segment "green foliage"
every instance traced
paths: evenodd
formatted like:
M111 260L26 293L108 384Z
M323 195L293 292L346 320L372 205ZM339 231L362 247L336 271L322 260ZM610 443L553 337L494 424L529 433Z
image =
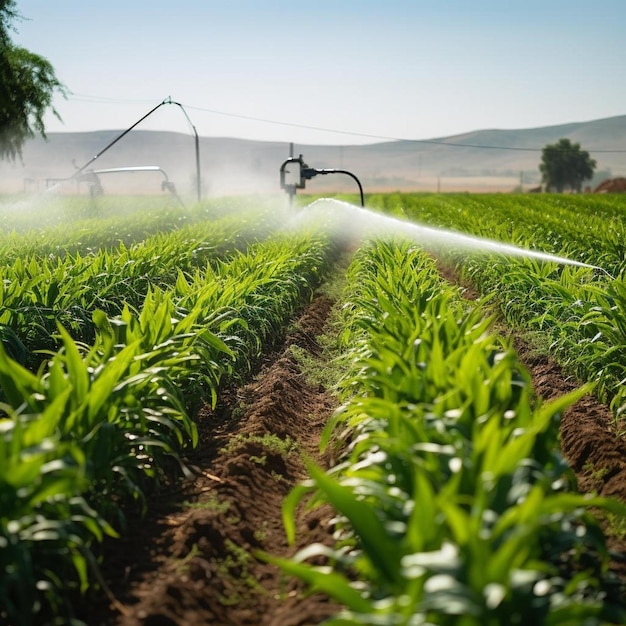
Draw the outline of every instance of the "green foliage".
M0 419L0 568L0 621L27 626L46 613L72 618L66 591L83 591L92 583L102 537L122 532L126 505L146 506L146 495L171 473L180 474L185 448L195 444L194 403L217 401L223 384L243 379L323 277L333 247L325 237L312 233L269 237L273 220L239 213L228 206L198 213L166 212L150 221L138 215L71 218L77 229L67 227L69 213L46 213L48 230L21 228L0 234L0 385L4 402ZM625 508L611 500L583 497L570 491L571 476L557 450L558 416L586 387L553 403L535 402L528 375L505 340L491 333L490 319L460 299L458 290L443 283L432 261L415 246L399 241L360 248L350 269L340 337L346 374L339 387L344 403L327 430L326 443L343 436L347 453L328 476L312 465L310 481L296 489L285 502L284 516L289 538L294 539L294 511L306 493L313 503L326 499L338 509L336 548L310 547L280 565L330 595L347 607L333 624L412 624L591 623L624 621L607 596L606 545L589 507L603 509L622 520ZM546 337L558 356L608 398L622 417L626 303L624 279L626 203L609 196L394 196L370 197L369 202L387 204L394 214L554 253L606 268L617 280L584 268L565 268L533 261L447 251L445 257L501 306L508 319ZM311 567L311 557L324 558L330 566Z
M55 93L65 94L65 88L56 77L53 67L47 59L26 49L13 45L7 32L11 22L19 17L13 1L4 1L0 7L0 159L9 159L14 160L21 155L21 148L26 139L38 133L45 137L44 115L49 110L58 115L52 104Z
M269 227L258 219L246 224L245 216L227 217L211 222L190 216L177 228L163 228L164 221L156 220L162 232L146 232L145 218L135 214L134 222L129 219L112 224L109 232L99 220L81 221L69 228L65 222L57 240L57 231L6 237L4 255L0 249L0 256L6 259L0 270L3 288L0 292L0 323L12 331L25 348L26 364L33 370L40 364L42 351L53 351L58 348L57 323L61 323L77 341L92 343L94 339L93 311L98 309L111 316L119 315L125 306L138 311L152 286L168 290L176 284L181 273L188 275L232 254L267 235ZM120 236L130 243L119 242ZM19 347L14 341L11 350ZM168 221L173 217L167 212Z
M548 404L535 403L529 377L506 342L491 333L479 309L467 309L454 288L444 284L429 257L403 241L361 247L350 272L343 341L348 371L342 385L346 400L329 427L346 437L347 449L341 463L327 474L312 466L310 481L296 489L285 502L284 517L289 540L294 540L294 511L304 495L313 493L312 505L325 500L336 508L338 545L333 549L315 546L306 547L290 562L279 561L285 569L344 604L345 610L328 624L546 624L595 623L624 617L605 595L607 549L590 507L599 507L622 516L626 511L622 503L602 498L590 498L568 491L572 476L558 453L558 417L565 407L586 392L584 388ZM325 566L306 565L311 556L327 561ZM322 579L331 567L334 574L332 585Z
M98 568L98 545L106 535L113 537L124 530L125 512L132 503L145 511L147 496L165 479L188 471L182 460L185 450L198 444L197 428L192 418L201 402L216 404L222 386L243 376L259 358L263 349L277 339L323 275L331 248L326 238L309 234L279 236L260 242L271 229L256 218L247 223L240 218L209 222L201 221L127 245L71 254L20 256L7 251L15 260L5 271L0 298L0 314L6 325L0 327L0 389L3 400L0 422L0 565L6 574L0 581L0 622L29 626L48 617L67 624L74 614L69 598L95 584L93 573ZM41 357L35 368L29 360L34 351Z
M551 352L565 369L585 381L594 383L596 395L603 401L611 404L621 432L626 402L623 367L626 339L624 326L624 273L626 269L626 199L623 195L587 194L562 196L550 195L445 195L402 195L405 210L409 219L516 245L522 248L542 251L603 268L610 276L600 270L562 266L536 260L482 253L478 244L475 251L455 251L453 235L449 247L437 251L447 262L457 265L463 277L499 304L505 318L510 324L530 330ZM385 207L389 196L372 196L369 202Z
M596 163L590 156L588 152L580 149L580 144L572 142L568 139L561 139L555 144L550 144L543 147L542 158L539 169L542 175L542 181L546 187L547 191L563 192L566 188L579 192L582 190L582 182L592 179Z

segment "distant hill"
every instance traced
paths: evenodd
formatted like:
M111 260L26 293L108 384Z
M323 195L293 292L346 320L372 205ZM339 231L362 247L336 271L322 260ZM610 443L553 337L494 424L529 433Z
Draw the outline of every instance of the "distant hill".
M586 122L519 130L486 129L453 136L427 140L382 142L363 145L296 145L294 149L311 167L346 169L358 176L366 192L382 190L509 191L519 186L527 188L540 184L539 166L542 147L565 137L577 142L597 160L598 179L614 176L626 176L626 151L626 131L626 115ZM50 133L47 141L37 137L24 145L23 163L0 162L0 192L11 193L27 190L41 191L55 180L69 178L77 168L89 163L88 169L99 169L157 165L163 171L100 176L105 193L161 193L161 183L166 175L182 195L195 195L196 159L194 137L182 133L133 130L97 159L92 159L121 134L121 130L76 133ZM203 137L199 141L200 166L203 195L279 191L279 167L289 155L289 143ZM329 191L356 191L355 183L346 176L319 176L307 183L307 191L314 193ZM86 185L64 185L67 191L84 193Z

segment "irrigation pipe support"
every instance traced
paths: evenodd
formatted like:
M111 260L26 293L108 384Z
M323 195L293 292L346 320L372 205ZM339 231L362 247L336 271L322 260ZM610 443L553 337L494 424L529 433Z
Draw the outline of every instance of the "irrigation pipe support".
M126 135L142 122L156 111L162 106L168 104L172 104L176 105L181 109L191 128L195 137L196 176L196 181L197 201L201 202L201 177L200 164L199 137L197 131L182 104L171 99L171 96L164 100L154 107L138 120L115 138L99 152L75 172L71 178L76 178L89 166Z

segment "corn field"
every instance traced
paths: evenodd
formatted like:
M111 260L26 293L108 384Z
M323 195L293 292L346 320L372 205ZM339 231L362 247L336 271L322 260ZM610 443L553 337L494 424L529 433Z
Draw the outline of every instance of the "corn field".
M444 625L624 623L626 606L618 600L624 584L610 572L607 540L598 518L625 519L626 504L616 499L577 492L573 474L559 450L558 423L564 409L588 392L610 407L618 436L625 431L626 407L626 199L619 196L425 195L384 194L367 198L370 211L560 255L604 270L450 249L433 254L401 233L356 240L317 220L298 220L299 228L284 228L294 213L306 214L307 207L276 212L274 199L252 198L216 201L187 210L133 205L133 211L108 206L96 213L64 201L39 210L2 213L0 240L0 623L22 626L71 622L74 602L101 583L102 543L123 535L129 510L148 511L151 496L169 476L186 474L185 454L199 444L195 416L202 405L215 406L224 390L248 378L317 289L335 273L339 254L351 255L337 312L336 392L342 404L329 420L321 446L337 450L338 463L328 472L309 462L310 479L292 490L283 505L286 536L294 541L296 508L329 503L337 512L334 548L312 545L290 558L264 557L345 607L328 624ZM577 391L548 402L536 396L528 372L498 325L505 324L543 344L579 384ZM444 263L481 295L470 301L439 272Z

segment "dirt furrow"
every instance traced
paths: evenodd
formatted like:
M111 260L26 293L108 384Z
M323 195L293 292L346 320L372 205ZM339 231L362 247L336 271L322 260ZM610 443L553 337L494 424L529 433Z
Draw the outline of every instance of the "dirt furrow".
M87 619L89 624L115 626L164 626L201 624L243 626L300 626L316 624L337 610L321 595L305 595L299 582L286 580L278 569L257 556L260 551L277 556L292 555L298 547L287 546L281 513L282 501L292 487L307 477L303 458L308 457L325 466L327 462L319 453L320 434L335 406L335 400L319 386L308 383L288 347L294 345L313 353L320 351L315 339L322 331L333 302L322 296L316 298L299 319L296 330L287 338L283 351L263 367L256 380L231 394L218 411L203 410L198 419L202 441L189 460L196 475L175 494L167 512L156 510L121 541L118 570L108 570L113 600L103 612L98 609ZM331 541L331 511L325 507L301 512L298 524L299 545Z
M202 441L189 460L196 476L152 507L149 517L131 527L115 549L120 553L108 570L113 600L107 608L96 608L86 621L93 626L164 626L204 624L223 626L301 626L318 624L338 609L321 595L306 595L300 583L283 578L279 570L257 556L260 551L279 556L292 555L297 548L315 542L332 543L332 510L324 508L301 512L298 524L298 547L287 546L281 516L282 501L293 486L307 477L303 459L307 456L326 466L330 461L319 456L318 448L321 432L336 403L322 387L306 381L290 348L293 344L313 355L321 353L316 338L322 333L333 302L321 295L313 300L286 341L282 351L266 364L255 381L229 395L217 411L204 410L198 417ZM580 490L626 498L626 446L614 430L610 409L587 395L563 413L560 426L562 451L576 474ZM515 349L532 376L535 393L547 400L569 392L579 384L565 375L554 361L540 354L519 337L513 337ZM624 539L612 535L608 541L615 554L613 570L626 573L622 557L626 552ZM457 282L449 268L441 271L450 280ZM470 290L465 296L476 297Z

